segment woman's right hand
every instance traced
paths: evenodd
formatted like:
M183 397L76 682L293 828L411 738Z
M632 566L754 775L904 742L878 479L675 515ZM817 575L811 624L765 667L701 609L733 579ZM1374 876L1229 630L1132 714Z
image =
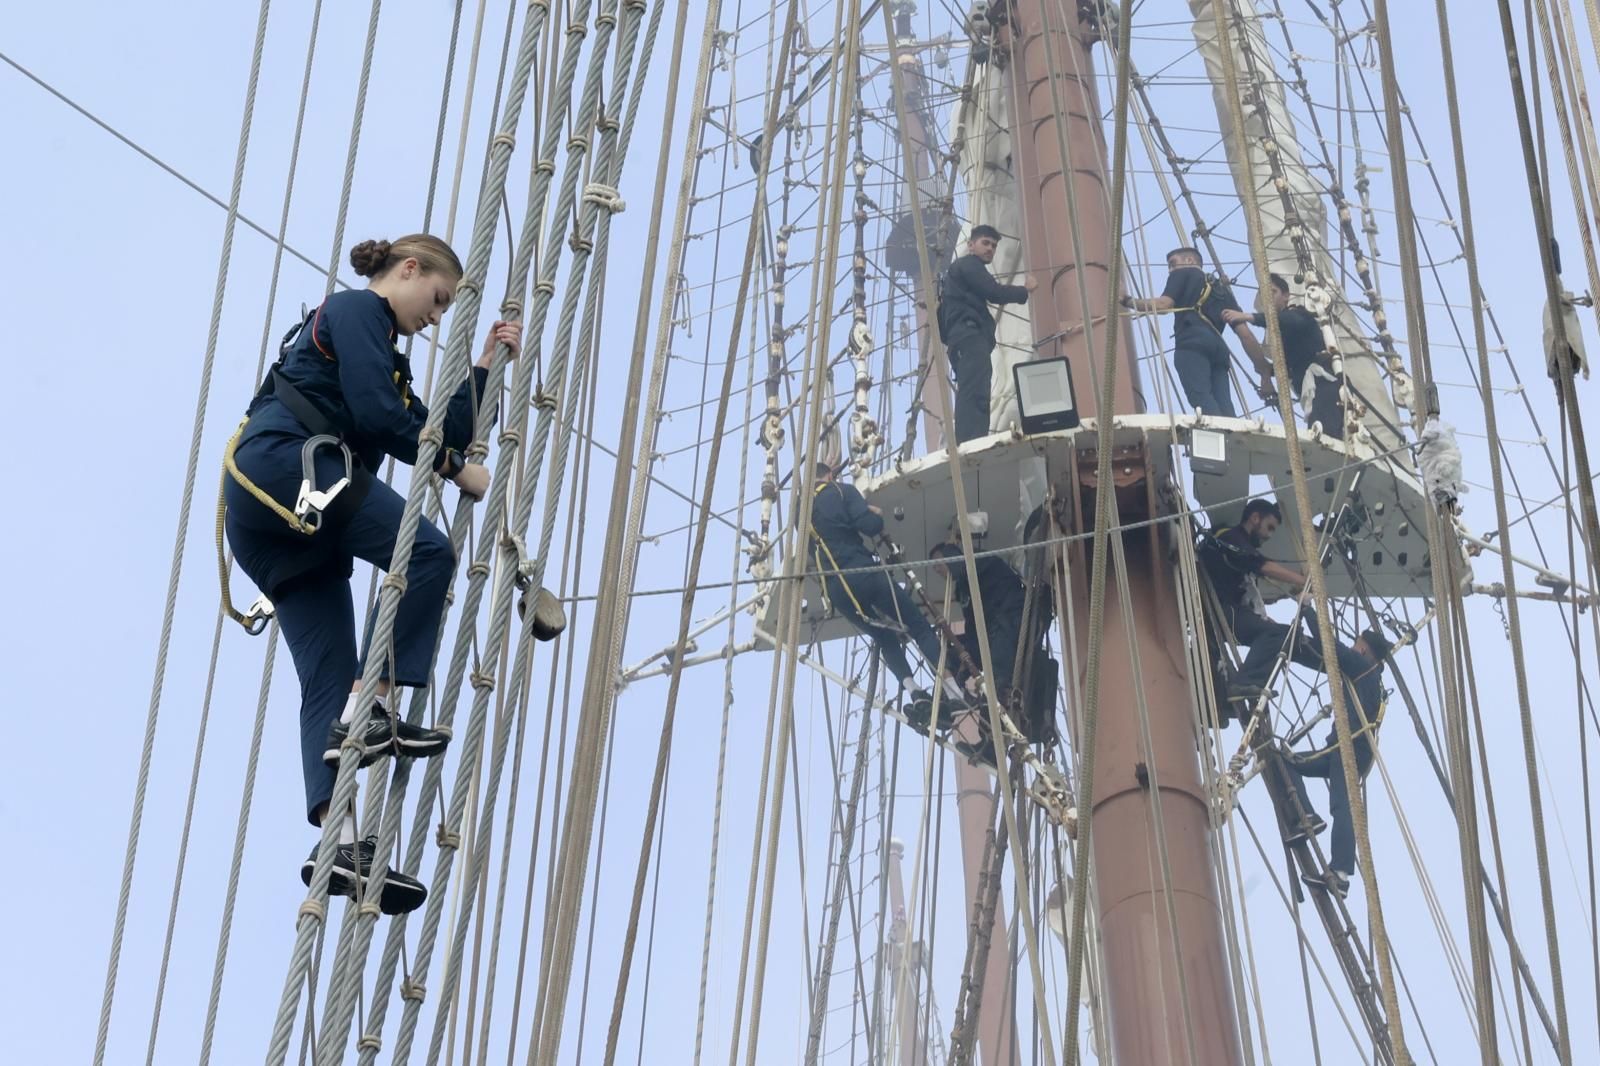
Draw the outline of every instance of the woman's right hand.
M453 480L462 494L474 500L481 500L487 493L490 482L490 473L484 465L469 463L463 467Z

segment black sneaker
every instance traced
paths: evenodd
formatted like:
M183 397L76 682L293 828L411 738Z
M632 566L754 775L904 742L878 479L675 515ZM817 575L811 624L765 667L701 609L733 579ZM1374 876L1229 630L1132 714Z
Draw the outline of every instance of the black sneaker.
M965 741L955 741L952 746L959 753L965 756L972 764L986 767L991 770L997 770L997 753L992 738L985 736L975 744Z
M1320 872L1303 874L1301 879L1305 884L1314 888L1324 889L1334 894L1341 900L1347 898L1350 884L1348 875L1340 871L1329 868L1324 874Z
M357 869L362 883L362 895L369 897L374 888L371 877L375 862L376 836L368 836L358 844L340 844L335 855L329 885L330 896L357 898ZM427 890L420 882L396 870L384 870L378 896L379 908L384 915L395 915L408 913L420 907L426 900ZM314 846L301 868L302 881L309 887L316 861L318 846Z
M1296 829L1285 837L1285 842L1292 845L1307 840L1311 837L1322 833L1327 827L1326 821L1316 814L1312 812Z
M1235 681L1228 686L1227 695L1229 700L1235 702L1247 702L1252 703L1260 699L1264 692L1262 686L1246 682L1239 682Z
M933 696L928 691L917 689L910 692L910 699L903 705L903 716L909 725L924 736L929 734L933 716ZM957 714L967 709L966 701L945 695L939 701L939 720L935 728L942 733L951 727Z
M364 768L383 756L392 755L408 758L428 758L442 753L448 745L451 735L445 731L418 726L392 716L384 704L377 702L368 718L362 740L362 753L359 765ZM331 766L338 766L341 749L349 733L349 725L336 720L330 728L324 754L324 762Z

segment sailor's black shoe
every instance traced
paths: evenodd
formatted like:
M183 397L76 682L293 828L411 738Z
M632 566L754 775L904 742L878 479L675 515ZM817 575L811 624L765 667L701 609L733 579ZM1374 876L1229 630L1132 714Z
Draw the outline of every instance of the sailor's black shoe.
M377 838L369 836L357 844L340 844L335 855L329 883L329 894L356 899L359 880L362 898L369 898L377 888L379 908L386 915L404 914L419 908L426 900L427 890L420 882L396 870L384 870L379 880L374 884L373 871ZM315 845L302 865L301 874L303 883L310 886L318 849Z
M903 708L903 715L908 724L924 735L929 734L933 716L933 695L925 690L918 689L911 692ZM939 718L936 727L940 732L950 729L958 713L967 709L967 702L944 694L939 701Z
M1310 813L1300 825L1285 837L1285 842L1292 845L1308 839L1312 836L1320 834L1327 829L1327 822L1315 813Z
M985 736L975 744L965 741L957 741L952 745L957 751L965 756L972 764L986 767L992 770L997 770L997 753L992 738Z
M1341 899L1347 898L1350 883L1349 877L1340 871L1329 868L1325 873L1321 872L1302 874L1302 882L1314 888L1322 888L1334 894Z
M360 738L361 750L360 766L365 767L383 756L392 755L408 758L426 758L441 754L449 744L450 734L443 730L418 726L394 717L382 702L375 704ZM350 733L349 725L336 720L330 728L324 754L324 762L334 767L338 764L341 749Z
M1229 684L1227 694L1229 700L1239 702L1254 702L1260 699L1264 691L1261 685L1236 681Z

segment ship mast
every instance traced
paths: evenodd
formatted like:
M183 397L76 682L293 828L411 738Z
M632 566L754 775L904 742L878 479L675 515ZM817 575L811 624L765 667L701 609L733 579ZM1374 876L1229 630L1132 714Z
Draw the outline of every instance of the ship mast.
M1102 944L1111 1053L1119 1066L1195 1062L1221 1066L1242 1061L1210 842L1209 806L1197 762L1183 639L1173 595L1162 583L1166 544L1156 533L1141 530L1124 535L1128 597L1106 596L1094 794L1079 800L1092 805L1093 896ZM1081 7L1038 0L1014 0L1000 40L1009 45L1008 70L1016 114L1012 129L1027 262L1041 280L1030 306L1037 355L1069 358L1083 416L1095 417L1097 368L1106 323L1094 319L1120 280L1109 276L1111 233L1107 154L1090 50L1100 35ZM1148 483L1146 455L1136 450L1116 456L1116 488L1122 523L1145 517L1159 496ZM1122 339L1114 414L1137 414L1143 405L1130 330ZM1069 511L1093 513L1093 464L1079 465L1055 489L1077 495ZM1069 579L1078 617L1088 616L1087 550L1079 543ZM1170 882L1148 857L1157 853L1159 817L1170 862ZM1141 682L1149 718L1149 744L1142 740L1137 705Z

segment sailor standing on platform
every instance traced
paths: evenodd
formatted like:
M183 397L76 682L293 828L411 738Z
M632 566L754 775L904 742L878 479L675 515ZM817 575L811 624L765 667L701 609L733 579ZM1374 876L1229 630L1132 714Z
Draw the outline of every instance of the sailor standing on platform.
M1322 330L1314 314L1306 308L1290 305L1290 287L1284 278L1276 273L1269 275L1273 301L1277 310L1288 377L1295 399L1302 402L1307 427L1320 422L1325 435L1343 440L1345 411L1341 396L1342 376L1334 372ZM1252 314L1239 310L1227 309L1221 312L1224 321L1235 327L1247 323L1265 330L1267 322L1265 312Z
M1333 823L1327 872L1303 875L1306 884L1327 888L1342 898L1346 896L1355 867L1356 856L1354 827L1336 730L1329 733L1322 747L1315 752L1292 755L1288 761L1293 773L1289 774L1309 823L1289 836L1290 844L1322 829L1322 820L1315 815L1304 785L1303 777L1326 778L1329 790L1329 812ZM1392 651L1392 643L1375 628L1362 634L1352 647L1337 645L1337 660L1345 685L1347 719L1351 733L1358 780L1364 780L1373 765L1376 733L1383 716L1385 698L1381 681L1383 665Z
M987 435L990 429L990 395L996 323L989 304L1025 304L1038 283L1030 276L1023 285L1002 285L988 272L1002 234L993 227L982 223L970 229L966 254L955 259L940 277L937 319L941 340L946 344L950 364L955 380L955 436L959 443Z
M1236 417L1230 390L1230 351L1224 338L1225 312L1241 310L1226 283L1203 272L1200 254L1195 248L1181 247L1167 254L1169 275L1163 294L1150 298L1122 297L1121 305L1131 310L1173 314L1174 366L1189 409L1215 416ZM1269 394L1274 368L1246 324L1232 326L1263 380L1258 392Z
M905 688L914 677L903 646L908 638L915 643L933 670L937 669L942 643L927 619L922 615L909 593L895 582L886 570L851 573L841 572L880 566L879 558L862 538L877 538L885 529L880 509L867 503L857 488L837 482L835 468L819 461L815 467L810 546L812 568L821 580L825 597L833 610L851 622L874 643L884 663Z
M1219 603L1223 617L1237 644L1249 647L1247 655L1226 691L1230 700L1255 700L1261 696L1272 670L1292 627L1269 619L1256 582L1259 576L1275 581L1299 592L1307 581L1299 571L1266 558L1259 549L1272 537L1282 521L1282 512L1274 502L1256 498L1246 504L1238 524L1207 535L1200 548L1199 556ZM1314 669L1321 669L1321 658L1308 644L1296 639L1293 660Z

